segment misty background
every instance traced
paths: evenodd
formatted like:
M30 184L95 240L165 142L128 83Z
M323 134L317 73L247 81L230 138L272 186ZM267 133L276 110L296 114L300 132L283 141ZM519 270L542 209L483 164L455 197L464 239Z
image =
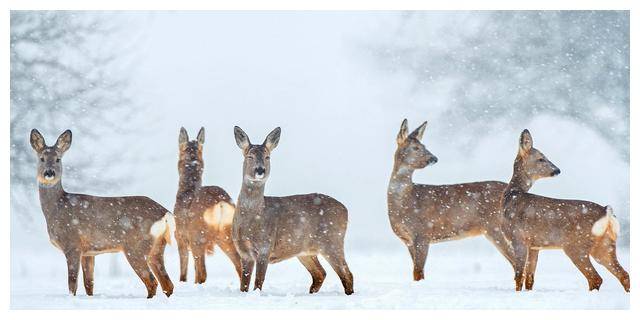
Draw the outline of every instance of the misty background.
M243 127L253 143L260 143L276 125L282 128L281 142L272 155L272 173L266 187L267 196L319 192L333 196L348 206L350 222L346 239L347 252L406 251L391 229L387 217L386 194L400 122L407 117L411 128L428 119L423 143L441 161L414 174L415 183L437 184L510 179L520 131L528 127L538 148L563 171L559 177L538 181L530 192L552 197L581 199L612 205L623 226L622 247L629 244L629 12L532 11L520 12L39 12L12 11L11 16L11 234L12 260L51 248L37 194L36 157L28 142L30 128L39 128L50 145L67 127L73 131L73 144L63 159L65 191L101 195L147 195L172 211L177 189L178 131L183 125L193 139L201 125L206 128L204 184L222 186L235 200L240 189L242 157L233 137L233 125ZM479 237L460 248L473 249L487 241Z

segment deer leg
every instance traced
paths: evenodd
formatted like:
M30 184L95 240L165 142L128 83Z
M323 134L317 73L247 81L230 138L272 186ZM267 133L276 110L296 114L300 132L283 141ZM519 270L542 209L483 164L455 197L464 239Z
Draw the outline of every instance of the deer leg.
M191 247L191 251L193 255L195 267L195 284L201 284L205 282L207 277L205 261L205 257L206 249L203 244L199 244Z
M514 252L515 274L514 278L515 282L516 291L522 291L523 281L528 252L528 248L524 242L520 239L514 237L514 240L512 241Z
M508 261L511 265L515 272L515 266L513 249L511 246L509 241L502 231L499 227L492 227L490 226L487 230L485 237L494 244L494 245L498 250Z
M251 278L255 262L252 258L248 257L249 258L241 258L241 263L242 273L240 290L243 292L247 292L249 288L249 285Z
M166 245L166 241L163 237L159 237L155 242L152 248L148 259L148 263L152 271L155 275L159 282L163 291L168 298L173 292L174 287L171 281L169 276L166 271L164 264L164 252Z
M564 250L565 254L569 257L574 264L587 279L589 286L590 291L595 289L599 290L600 286L602 282L602 279L597 272L591 263L588 251L580 248L566 247Z
M183 282L187 282L188 265L189 259L189 248L187 239L181 236L176 237L179 255L180 267L180 277L179 281Z
M131 252L125 252L126 259L147 288L148 294L147 298L151 298L155 295L157 287L157 282L154 276L149 268L147 261L143 254L135 254Z
M414 281L419 281L424 279L424 268L426 260L428 253L429 246L429 242L425 240L420 238L416 238L413 243L411 248L409 250L411 254L414 265L413 276L414 274Z
M525 269L525 290L532 290L534 282L534 277L538 258L539 250L535 249L529 249L528 254L527 261Z
M344 252L342 248L336 250L334 249L332 253L328 254L323 253L323 257L328 261L341 280L344 288L345 294L350 295L354 292L353 287L353 276L349 269L344 256Z
M95 256L81 256L81 263L83 276L83 280L85 291L88 296L93 296L93 286L94 272Z
M68 273L68 285L69 291L72 295L76 296L77 286L77 281L79 269L81 255L79 251L75 249L71 249L64 253L67 261Z
M266 254L259 254L256 260L256 273L254 285L254 290L258 289L262 291L262 286L265 279L267 269L269 261L268 255Z
M611 239L609 243L600 243L594 246L594 250L592 250L591 254L597 262L603 266L617 278L627 293L630 291L630 280L629 275L619 263L617 257L615 243Z
M241 259L239 254L237 251L229 233L229 235L227 236L222 235L223 239L218 240L218 245L229 259L230 259L234 266L240 280L242 278L242 274Z
M299 256L298 258L300 262L304 265L311 275L312 279L312 283L308 293L312 294L318 292L323 283L326 276L326 272L318 260L316 256Z

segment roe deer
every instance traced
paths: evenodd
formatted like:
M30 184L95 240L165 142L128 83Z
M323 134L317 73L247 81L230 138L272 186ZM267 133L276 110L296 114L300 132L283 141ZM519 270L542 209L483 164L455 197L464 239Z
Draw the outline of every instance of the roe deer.
M179 183L174 211L176 222L176 238L178 245L180 261L180 281L186 281L189 250L192 252L195 265L195 283L204 283L206 279L205 254L213 254L214 245L218 245L229 258L234 265L240 278L240 258L236 250L231 237L231 229L235 208L230 197L222 188L215 186L202 186L202 177L204 166L202 152L204 141L204 128L200 129L196 140L190 141L185 129L181 127L179 137L179 159L178 163Z
M280 127L274 129L261 145L253 145L244 131L236 126L234 130L235 139L244 156L243 169L243 181L237 204L237 211L233 221L233 239L241 258L242 270L241 291L248 291L254 264L256 265L256 273L254 289L262 289L268 264L282 261L296 256L312 276L312 284L308 292L313 293L318 292L326 276L326 272L317 259L317 255L322 255L331 265L340 278L346 294L353 294L353 277L347 265L344 255L344 239L348 221L348 213L345 206L331 197L318 193L280 197L264 197L265 184L270 174L270 154L278 144L280 136Z
M616 240L619 229L619 224L609 206L604 207L595 203L586 201L557 199L540 196L528 193L533 183L540 178L557 176L561 171L533 146L532 138L528 130L524 130L520 136L519 149L514 163L513 175L510 182L504 192L502 205L505 215L503 230L511 240L514 252L516 292L522 290L523 279L527 290L532 290L539 249L562 249L580 271L587 278L589 290L598 289L603 281L591 263L589 256L591 256L617 277L626 291L630 289L629 275L618 262L616 254Z
M102 253L123 252L131 266L146 286L149 299L155 295L157 286L156 276L165 294L169 297L173 291L173 285L165 269L163 256L166 244L170 242L175 223L172 214L158 203L146 197L140 196L114 197L100 197L81 194L68 193L63 189L61 181L63 167L61 159L71 145L72 133L68 130L61 134L54 146L47 146L43 136L34 128L30 135L30 142L38 157L37 177L41 207L44 214L51 243L63 252L67 260L68 274L68 286L71 294L76 295L79 264L81 264L86 295L93 295L94 256Z
M500 202L506 184L498 181L490 181L445 185L426 185L413 183L412 176L414 171L437 162L437 158L429 152L421 141L427 122L425 122L409 134L406 118L404 119L397 137L397 149L394 156L394 165L387 192L388 212L390 223L393 231L407 246L414 264L413 279L417 281L424 279L424 268L430 243L453 240L484 234L497 248L513 266L512 249L501 229L502 221Z

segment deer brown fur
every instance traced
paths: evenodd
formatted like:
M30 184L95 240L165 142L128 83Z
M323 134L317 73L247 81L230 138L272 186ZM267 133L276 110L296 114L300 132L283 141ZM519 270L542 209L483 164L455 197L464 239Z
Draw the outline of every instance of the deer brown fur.
M242 271L241 291L247 291L253 270L255 264L256 272L254 289L262 289L268 264L274 263L295 257L307 268L313 280L309 292L314 293L319 290L327 274L316 257L320 255L326 259L341 279L344 288L344 292L348 295L353 293L353 277L347 265L344 255L344 241L348 220L348 213L346 207L338 201L329 196L317 193L282 197L264 197L265 184L270 172L270 155L279 142L280 128L274 129L261 145L253 145L243 130L235 126L234 131L236 142L244 155L242 187L238 198L237 211L233 221L233 239L241 257Z
M402 123L397 139L397 147L394 157L394 165L389 184L387 198L389 219L393 231L407 246L414 264L413 277L415 281L424 280L424 268L430 244L480 235L484 236L491 241L512 265L512 249L501 229L502 221L500 202L506 183L491 181L446 185L426 185L413 183L412 176L414 171L437 162L437 158L429 152L421 141L427 121L409 134L406 118Z
M598 289L603 281L591 263L590 256L617 277L626 291L630 290L629 275L618 262L616 254L616 240L619 229L619 225L609 206L602 206L592 202L576 200L555 199L536 195L527 192L537 179L559 175L560 170L539 151L533 147L532 137L528 130L524 130L521 135L518 153L514 162L513 176L503 194L504 224L503 229L511 241L514 249L515 275L515 286L517 291L521 290L524 282L526 290L532 289L539 250L548 249L562 249L588 281L589 290Z
M93 295L93 275L95 255L114 252L123 252L131 266L147 288L147 298L155 296L157 285L157 278L165 294L170 297L173 291L173 285L165 269L163 255L166 244L170 243L172 230L175 222L173 216L162 206L149 198L140 196L114 197L101 197L82 194L67 193L62 186L62 157L71 145L72 133L68 130L61 134L54 146L47 146L43 137L37 130L33 129L30 136L31 145L38 155L37 179L42 210L44 214L51 243L63 252L67 260L68 274L68 286L71 294L76 295L79 268L81 264L86 295Z
M179 183L174 211L176 222L176 239L178 243L180 262L180 281L187 281L188 256L190 250L193 256L195 267L195 283L204 283L207 276L205 262L205 254L212 254L215 245L219 246L233 264L239 277L241 272L240 263L240 258L233 243L231 235L231 229L235 208L231 198L222 188L215 186L202 186L202 177L204 166L202 151L205 137L204 128L200 129L196 140L190 141L185 129L181 128L179 136L179 159L178 163Z

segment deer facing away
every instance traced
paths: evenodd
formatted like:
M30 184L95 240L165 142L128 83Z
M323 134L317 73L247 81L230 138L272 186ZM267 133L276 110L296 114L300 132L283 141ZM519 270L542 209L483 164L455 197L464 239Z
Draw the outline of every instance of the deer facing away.
M427 121L409 134L407 120L404 119L397 137L397 149L394 156L394 165L389 184L387 196L389 220L393 231L407 246L414 265L413 277L415 281L424 280L424 268L430 244L433 243L483 235L494 244L513 266L512 249L501 229L502 221L500 202L506 183L491 181L446 185L426 185L413 183L412 176L414 171L437 162L437 158L429 152L421 141Z
M138 196L116 197L100 197L81 194L67 193L62 186L62 157L71 145L72 133L68 130L61 134L53 146L47 146L43 137L37 130L33 129L30 136L31 145L38 155L37 177L41 207L44 214L51 243L63 252L67 260L68 274L68 286L71 294L76 295L79 266L81 264L86 295L93 295L94 256L102 253L123 252L131 266L147 288L148 298L154 297L159 280L164 293L169 297L173 291L173 285L165 269L163 256L166 244L170 243L175 221L171 213L156 202L146 197Z
M193 254L195 266L195 283L204 283L206 279L205 254L213 253L214 245L218 245L229 258L234 265L239 277L240 275L240 258L236 250L231 237L231 229L235 208L230 197L222 188L215 186L202 186L202 177L204 166L202 153L205 136L204 128L200 129L196 140L190 141L186 130L181 128L179 136L179 159L178 163L179 183L174 211L176 223L176 237L178 245L180 261L180 281L186 281L189 250Z
M598 289L603 281L591 263L590 256L612 273L620 282L626 291L630 291L630 282L629 275L618 262L616 254L616 240L619 230L619 224L609 206L604 207L595 203L586 201L557 199L535 195L527 192L537 179L559 175L560 170L539 151L533 147L532 137L528 130L524 130L520 136L519 149L514 164L513 175L503 195L504 223L503 229L512 242L514 253L516 290L521 291L524 281L526 290L532 289L539 250L548 249L562 249L580 271L587 278L589 290Z
M266 181L270 174L270 154L278 144L280 136L280 127L274 129L266 138L263 144L253 145L244 131L236 126L234 130L235 139L244 156L243 169L243 181L237 204L237 211L233 220L233 239L241 258L242 272L241 291L248 291L251 275L255 264L256 272L254 289L262 289L268 264L296 257L311 274L312 282L309 292L314 293L319 290L325 278L326 274L316 255L322 255L331 265L340 278L346 294L353 294L353 277L347 265L344 255L344 241L348 220L348 213L346 207L336 200L324 194L310 194L281 197L264 197L264 190Z

